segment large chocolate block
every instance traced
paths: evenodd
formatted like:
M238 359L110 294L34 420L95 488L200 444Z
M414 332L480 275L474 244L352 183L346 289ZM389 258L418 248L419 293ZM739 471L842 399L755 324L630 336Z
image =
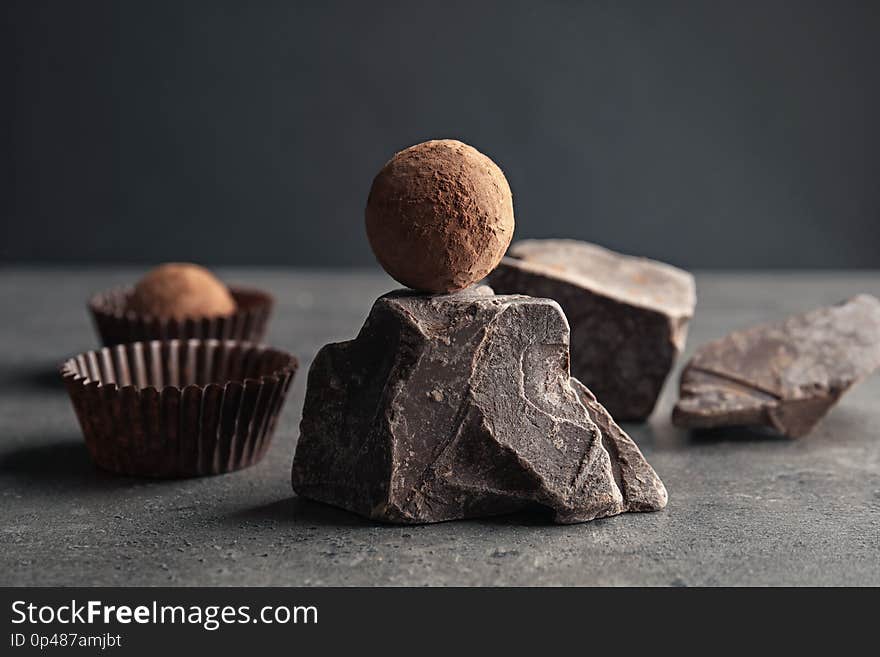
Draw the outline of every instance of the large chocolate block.
M859 295L841 304L790 317L782 322L738 331L700 347L683 371L680 384L680 399L674 410L673 422L679 426L699 428L746 425L763 426L789 437L798 437L808 433L847 390L880 366L880 301L870 295Z
M642 421L650 415L666 379L685 342L688 322L692 316L696 301L694 279L689 273L666 264L642 258L622 255L592 244L570 240L525 240L513 244L507 256L489 278L489 283L498 293L522 294L553 299L562 306L571 327L571 374L583 382L618 421Z
M532 508L550 510L556 522L574 523L631 511L657 510L666 505L666 489L636 445L624 434L586 388L570 377L568 367L569 329L562 311L554 301L518 296L495 296L484 287L444 296L427 296L401 291L378 298L356 340L322 347L310 369L300 435L292 471L292 485L299 495L339 506L375 520L398 523L423 523L507 513Z

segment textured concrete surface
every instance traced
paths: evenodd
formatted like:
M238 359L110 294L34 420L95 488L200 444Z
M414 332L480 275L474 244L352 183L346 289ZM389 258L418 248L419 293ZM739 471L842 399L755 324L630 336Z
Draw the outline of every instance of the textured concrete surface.
M795 442L741 430L694 434L670 426L669 415L677 389L671 379L649 424L626 425L670 490L669 506L663 513L626 515L581 525L553 526L527 516L414 527L379 526L334 509L295 499L288 482L309 361L324 342L353 337L376 296L394 286L379 272L332 273L241 270L220 271L227 280L264 286L280 299L268 341L295 352L304 361L266 460L252 469L220 477L181 481L153 481L121 478L98 471L91 462L55 368L61 358L97 345L83 303L89 292L137 277L134 270L0 270L0 551L0 585L364 585L619 584L623 585L880 584L880 376L851 391L812 434ZM685 357L699 344L735 328L838 301L861 291L880 295L880 273L826 273L792 274L698 274L698 304Z

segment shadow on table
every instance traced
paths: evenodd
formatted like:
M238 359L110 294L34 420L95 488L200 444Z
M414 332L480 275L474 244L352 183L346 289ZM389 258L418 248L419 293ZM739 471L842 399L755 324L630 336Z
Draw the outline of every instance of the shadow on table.
M501 515L491 516L469 520L466 522L479 522L480 524L499 527L527 527L560 528L569 527L573 525L557 523L553 521L553 515L551 511L545 508L536 506L535 508Z
M375 524L357 515L335 507L295 496L262 505L238 511L230 515L227 519L230 523L237 525L246 522L288 523L297 525L351 527L365 526Z
M695 429L686 432L690 444L706 444L736 442L741 443L753 442L770 443L790 443L791 439L781 435L771 430L757 427L721 427L717 428Z
M627 424L621 425L624 429L645 453L650 462L650 453L670 450L675 451L691 447L725 443L790 443L791 439L780 435L769 429L742 426L699 429L689 429L678 427L668 422L653 422L639 425Z
M98 489L110 489L127 487L137 480L105 472L96 466L82 440L61 440L47 444L24 447L0 453L0 475L17 479L24 482L75 490Z
M780 434L769 428L757 427L728 427L693 430L688 435L690 444L736 443L755 442L770 444L797 445L818 448L832 444L839 446L846 444L855 445L874 440L873 421L872 414L856 407L841 406L833 409L807 434L798 438L791 438Z
M398 529L417 526L422 527L445 525L451 522L476 523L495 526L520 526L565 527L552 522L552 513L542 507L501 515L444 522L415 525L388 523L370 520L336 507L298 497L292 497L248 509L237 511L227 518L229 522L236 525L248 522L286 523L309 526L359 527L370 526L380 528Z
M9 366L3 367L3 374L0 378L0 389L7 390L51 390L64 391L64 383L60 371L60 361L43 362L26 365Z

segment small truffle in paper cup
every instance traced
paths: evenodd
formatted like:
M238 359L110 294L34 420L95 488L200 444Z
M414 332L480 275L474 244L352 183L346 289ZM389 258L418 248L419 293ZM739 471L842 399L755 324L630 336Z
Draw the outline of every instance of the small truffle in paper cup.
M134 342L84 353L67 360L60 369L91 455L100 467L120 474L168 478L200 476L224 473L247 467L259 461L267 451L282 404L298 365L296 357L276 349L247 342L208 340Z
M141 341L181 339L207 339L259 342L263 339L274 303L273 296L261 290L230 286L229 291L236 307L231 314L199 317L163 317L138 313L132 309L131 298L134 292L133 287L121 287L95 294L87 303L100 339L105 346Z

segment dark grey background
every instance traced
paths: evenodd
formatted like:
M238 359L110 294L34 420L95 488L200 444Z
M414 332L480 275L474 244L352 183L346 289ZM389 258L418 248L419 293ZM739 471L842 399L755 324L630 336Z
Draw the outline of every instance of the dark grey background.
M0 261L147 262L180 258L212 264L361 265L373 262L362 229L362 209L373 174L395 150L431 137L460 137L493 157L506 171L515 195L518 237L572 236L692 267L880 267L880 88L880 3L874 2L291 2L24 2L5 2L3 129L9 146L2 148Z

